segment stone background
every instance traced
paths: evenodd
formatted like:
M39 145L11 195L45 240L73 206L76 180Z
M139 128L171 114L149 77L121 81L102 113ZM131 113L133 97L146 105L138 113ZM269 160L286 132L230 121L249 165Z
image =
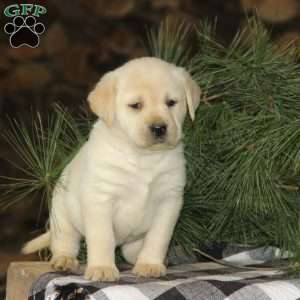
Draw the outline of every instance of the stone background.
M46 7L48 11L46 15L38 19L45 24L46 30L42 35L39 47L32 49L26 46L16 49L11 48L8 41L9 37L3 30L4 25L11 20L3 15L0 19L0 131L3 132L7 126L7 117L21 117L26 123L30 118L30 112L38 110L44 115L55 101L76 111L84 103L88 91L103 74L132 58L146 55L141 41L145 40L146 27L155 26L167 16L185 18L191 22L206 18L213 20L218 17L218 36L223 43L228 42L238 29L245 26L245 10L251 15L256 7L257 14L272 32L272 36L275 42L282 46L293 40L299 48L300 43L299 0L183 0L50 0L48 1L34 1ZM43 227L46 220L46 213L37 221L39 209L39 199L26 199L8 210L0 212L0 300L5 296L5 274L8 263L15 260L38 259L35 255L28 257L19 256L19 250L22 243L34 235L39 228ZM8 160L18 162L16 155L0 136L0 176L17 176L17 171L9 164ZM0 9L1 13L7 5L15 3L11 1L0 1Z

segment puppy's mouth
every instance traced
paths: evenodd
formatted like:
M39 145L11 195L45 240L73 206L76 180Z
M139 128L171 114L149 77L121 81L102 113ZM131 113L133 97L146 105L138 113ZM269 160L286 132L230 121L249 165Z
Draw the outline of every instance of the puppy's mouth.
M139 148L145 150L153 152L160 151L165 151L174 149L177 146L179 142L178 140L176 143L172 143L165 141L160 142L156 141L156 142L144 144L142 145L138 145Z
M178 145L179 141L177 139L173 141L169 140L167 136L166 137L158 138L151 138L149 142L149 139L147 144L147 141L145 145L143 148L147 148L150 150L156 151L157 150L166 150L175 148Z
M167 138L166 137L162 137L160 138L153 138L152 141L152 145L163 144L168 143L167 140Z

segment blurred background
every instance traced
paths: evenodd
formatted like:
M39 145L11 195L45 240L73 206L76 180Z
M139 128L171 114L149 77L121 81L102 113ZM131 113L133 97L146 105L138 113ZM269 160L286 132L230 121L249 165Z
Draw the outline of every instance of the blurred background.
M217 16L217 32L220 42L227 44L237 31L246 26L246 15L250 16L256 14L271 32L272 38L279 47L283 47L292 42L296 47L300 47L300 0L188 0L50 0L48 1L22 1L22 3L41 4L47 8L47 14L36 19L45 25L46 30L40 37L40 45L36 48L22 47L15 49L10 46L9 37L3 30L4 25L12 20L1 13L0 24L0 131L5 132L9 118L17 117L29 123L32 111L38 111L43 115L48 114L53 103L58 102L75 112L85 103L86 95L91 88L104 73L135 57L143 56L147 53L143 44L146 40L147 29L158 26L165 17L185 19L189 22L196 23L203 18L214 21ZM4 299L5 289L5 275L9 262L20 260L37 260L38 256L23 256L19 254L22 243L34 236L44 227L47 220L47 211L45 207L40 213L40 203L38 197L21 202L4 211L0 210L0 299ZM8 161L18 162L18 157L1 136L0 138L0 176L18 176L17 171ZM0 0L0 11L3 12L6 6L17 2Z

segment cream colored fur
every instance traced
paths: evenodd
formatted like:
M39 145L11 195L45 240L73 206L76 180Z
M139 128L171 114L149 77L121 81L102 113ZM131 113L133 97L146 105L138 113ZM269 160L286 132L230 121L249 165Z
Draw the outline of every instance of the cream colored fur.
M54 191L50 221L50 231L28 243L23 250L27 254L49 245L53 255L52 264L57 269L73 269L78 266L77 257L80 239L85 236L87 244L88 259L85 277L94 280L111 281L119 279L119 272L115 264L115 248L120 245L126 261L135 265L133 272L140 276L150 276L157 277L165 274L166 270L164 262L169 243L183 203L183 192L185 184L185 164L182 142L182 125L188 107L192 119L199 103L200 89L185 70L158 59L145 57L131 61L104 76L89 95L88 100L91 108L99 117L92 130L89 139L64 171ZM150 131L150 125L164 122L167 126L167 134L163 140L157 140ZM166 102L170 99L176 100L177 104L169 108ZM130 106L135 103L141 103L141 109L135 109Z

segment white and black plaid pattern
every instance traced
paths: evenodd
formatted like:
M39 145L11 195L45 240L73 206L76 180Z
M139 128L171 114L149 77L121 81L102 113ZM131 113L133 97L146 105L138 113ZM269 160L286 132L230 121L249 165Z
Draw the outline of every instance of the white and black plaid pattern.
M41 276L33 285L30 294L29 300L89 300L155 300L256 300L300 300L300 279L290 279L283 277L281 272L274 270L267 271L261 270L253 270L248 271L228 268L221 268L217 265L213 268L209 267L203 271L203 264L196 263L189 265L183 265L171 268L167 276L160 279L149 279L137 278L128 271L122 272L120 281L116 283L104 283L88 281L79 275L67 274L62 272L54 273L47 273Z

